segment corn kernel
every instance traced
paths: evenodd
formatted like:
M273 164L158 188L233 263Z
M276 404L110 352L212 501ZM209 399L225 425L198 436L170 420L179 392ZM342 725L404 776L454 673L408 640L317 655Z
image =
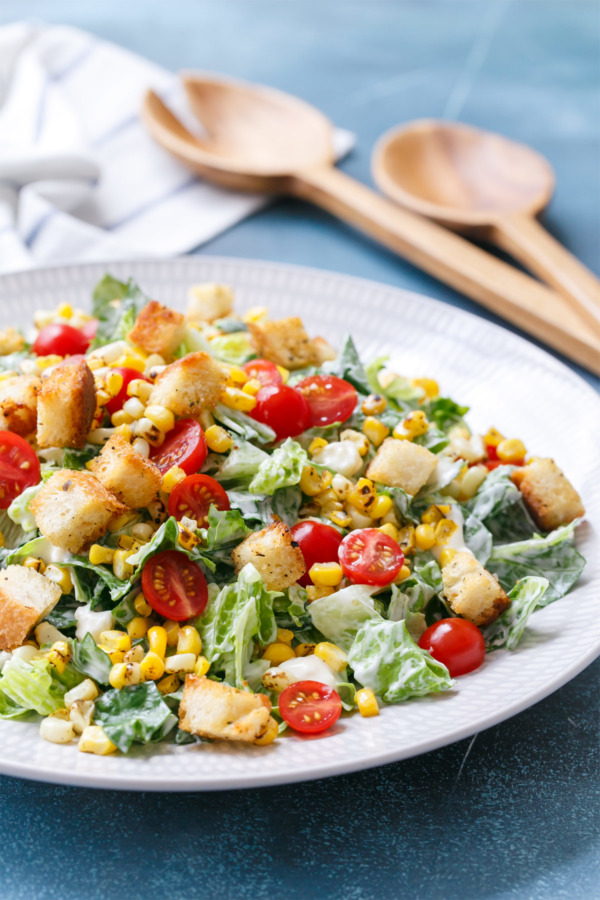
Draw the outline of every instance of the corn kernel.
M132 434L131 425L125 423L118 426L114 428L114 433L120 436L126 441L131 443Z
M64 641L57 641L52 646L47 656L50 664L54 666L59 674L63 674L68 663L71 657L71 648L68 642Z
M103 632L99 636L99 644L105 652L114 651L120 651L125 652L131 648L131 639L124 631L116 630L108 630Z
M123 663L140 663L144 657L144 648L142 644L138 643L125 653L123 659Z
M202 652L202 642L199 634L197 630L194 626L188 625L179 629L177 648L177 654L193 653L196 657Z
M45 567L44 576L59 586L63 594L69 594L73 589L73 582L68 568L65 568L52 564Z
M30 568L42 574L44 573L46 566L43 560L39 558L31 556L28 556L23 560L22 565L27 568Z
M173 673L164 677L157 683L157 687L160 693L164 695L172 693L178 690L180 684L180 680L177 674Z
M380 526L377 530L385 534L393 540L398 542L399 535L399 531L394 525L390 523L385 524Z
M74 729L77 734L82 734L86 727L91 726L95 710L95 703L91 700L77 700L71 706L69 710L69 717Z
M295 657L295 654L291 647L283 643L275 642L268 645L265 649L262 656L263 659L267 659L272 665L276 666L286 661Z
M328 512L327 517L331 522L341 528L348 528L351 524L352 521L350 516L346 513L341 511L333 511L329 513Z
M123 405L122 409L135 420L141 419L145 414L145 406L139 398L135 397L130 397Z
M363 421L362 429L363 433L372 444L376 447L378 447L390 433L390 429L382 422L379 419L369 416Z
M143 379L134 379L127 385L127 396L131 398L136 398L142 402L142 404L146 404L151 394L153 387L153 385Z
M328 441L320 437L315 437L309 445L308 450L309 455L312 456L317 452L327 446L328 446Z
M196 661L194 668L194 674L199 677L206 675L209 671L210 665L209 661L203 656L199 656Z
M196 656L192 653L178 653L165 657L165 672L168 674L173 674L175 673L184 674L193 672L196 661Z
M127 561L128 557L132 554L132 550L121 550L123 549L114 551L113 561L112 565L115 576L122 581L129 579L133 575L134 567Z
M162 491L166 493L171 493L174 489L186 476L186 472L178 466L173 466L163 475Z
M277 628L277 637L276 642L285 644L291 646L292 641L294 637L294 632L289 629Z
M41 647L46 644L52 644L58 641L63 641L67 640L66 636L48 622L44 621L37 625L34 630L34 635L38 645Z
M313 655L315 650L316 644L312 643L300 643L294 648L296 657L304 657L309 655Z
M404 419L403 424L405 431L407 432L411 439L425 433L429 427L429 423L425 414L422 410L417 410L412 412Z
M173 413L168 408L157 405L150 405L146 407L144 415L151 421L164 433L171 431L174 427L175 423L175 418Z
M100 726L90 725L82 733L78 743L78 750L81 752L90 753L98 755L107 755L116 751L117 747L107 736Z
M109 674L109 682L114 689L121 689L126 686L138 684L143 680L141 669L139 663L122 663L113 665Z
M151 615L153 611L151 606L147 602L145 597L143 593L139 593L134 600L133 604L134 608L138 615L142 617L146 617Z
M464 501L472 498L478 490L488 474L488 470L486 466L482 465L475 465L467 469L459 483L458 499Z
M144 438L140 437L136 437L132 444L132 449L137 453L145 458L149 458L150 454L150 445L148 441Z
M357 529L370 528L373 526L373 522L370 517L357 509L353 506L349 505L346 510L351 520L350 529Z
M326 663L336 672L340 672L346 667L348 660L346 653L335 644L326 641L318 643L315 647L314 654Z
M51 716L41 720L39 731L41 737L47 741L58 744L66 744L71 742L75 736L75 731L72 723L55 716Z
M45 356L41 357L37 357L37 365L40 371L43 371L51 366L55 365L63 359L63 357L55 354Z
M65 302L58 304L56 311L56 315L63 318L68 319L72 318L73 314L73 310L71 305Z
M254 306L249 308L243 316L243 321L246 323L255 322L265 317L268 313L268 309L264 306Z
M139 640L145 637L148 631L150 620L144 617L133 617L127 625L127 632L131 639L132 640Z
M398 531L397 541L405 554L410 554L414 552L416 541L416 529L411 525L402 527Z
M290 371L286 368L278 364L276 367L282 379L282 384L287 384L290 375Z
M205 437L207 446L210 451L218 453L225 453L233 447L234 442L230 435L222 426L212 424L205 432Z
M314 585L335 587L342 581L343 573L341 566L335 562L327 563L316 563L312 565L308 573Z
M315 496L321 492L322 488L322 479L320 474L314 466L308 465L303 468L299 484L300 488L304 494L311 496Z
M114 367L119 368L130 368L143 373L146 365L145 357L138 355L128 354L130 355L125 354L110 364Z
M355 701L361 716L366 717L379 716L379 707L374 692L368 688L361 688L356 694Z
M449 519L441 519L435 526L434 530L436 542L439 543L447 543L448 541L457 530L458 528L457 524L453 521Z
M91 564L95 565L112 564L115 552L114 549L96 544L93 544L90 548L88 556Z
M439 387L438 382L433 379L427 378L417 378L412 380L413 386L423 389L424 392L427 399L433 398L439 395Z
M114 398L122 390L124 380L122 374L113 370L113 371L108 372L104 381L105 389L109 396L109 397Z
M523 461L527 452L525 445L520 439L507 439L500 442L497 447L497 454L499 459L503 462L509 464Z
M152 651L148 651L139 664L143 680L156 681L163 677L165 670L165 666L164 659Z
M376 498L376 491L374 483L369 478L359 478L354 489L348 495L347 500L350 505L363 514L370 515L370 509L375 502Z
M433 525L429 524L419 524L415 530L415 542L418 549L425 551L430 549L436 544L436 537Z
M0 548L3 548L5 545L5 539L3 534L0 530Z
M406 564L404 564L399 571L393 583L400 584L408 578L410 577L411 573L410 567Z
M361 411L367 416L375 416L379 415L385 411L387 404L386 398L379 394L371 394L365 398L361 405Z
M168 638L167 632L165 628L161 626L154 626L149 628L147 634L150 650L156 655L164 659L166 653Z
M179 629L180 627L178 622L170 620L166 620L163 624L167 634L167 647L176 647L178 642L179 634Z
M355 446L360 456L365 456L369 450L369 442L366 436L360 432L353 429L346 429L340 433L340 441L351 441Z
M255 397L264 385L259 380L255 378L251 378L244 384L242 390L251 396Z
M393 500L387 495L383 494L377 496L375 501L369 509L369 515L374 519L381 519L393 509Z
M443 518L443 514L439 507L435 505L430 505L421 516L421 522L425 524L435 524Z
M273 743L277 737L279 732L279 727L277 721L270 715L268 722L267 728L265 732L261 737L254 740L253 743L258 746L267 746Z
M96 699L99 693L95 684L91 679L87 678L65 694L63 699L66 707L69 707L77 701L91 701Z
M312 602L323 597L328 596L334 593L334 588L326 586L308 585L306 588L308 602Z
M134 421L133 417L126 412L122 409L121 409L111 415L111 425L116 426L130 425L131 422Z
M505 440L504 436L495 428L491 427L483 437L484 444L488 446L497 447L501 442Z
M256 398L235 387L226 386L221 396L221 402L228 407L246 413L251 412L255 407L257 402Z
M450 564L455 556L457 551L453 548L446 548L439 554L439 563L442 568Z

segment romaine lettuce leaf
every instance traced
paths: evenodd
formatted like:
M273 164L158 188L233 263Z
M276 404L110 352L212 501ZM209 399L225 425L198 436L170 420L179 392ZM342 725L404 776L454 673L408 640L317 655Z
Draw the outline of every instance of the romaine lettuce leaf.
M474 515L469 514L464 524L463 535L465 543L479 562L485 566L491 554L493 547L493 541L491 533L483 523Z
M154 682L148 681L140 684L129 686L119 690L109 690L96 700L95 705L94 721L103 728L108 737L123 753L127 753L134 742L143 743L161 741L177 724L177 719L163 699Z
M300 489L296 486L277 489L271 496L259 497L246 491L228 491L229 499L232 507L240 511L245 520L265 524L269 523L273 515L277 515L284 523L290 527L297 523L302 497Z
M225 544L236 544L242 541L251 531L245 523L241 513L238 509L220 510L212 504L208 514L208 528L199 530L206 542L208 552Z
M378 589L374 586L362 585L352 585L327 596L315 600L309 605L308 610L314 627L328 639L346 651L350 649L358 631L365 622L372 619L382 620L381 616L374 606L372 594Z
M134 567L134 572L129 582L119 582L125 585L126 589L120 596L122 597L131 590L132 585L141 575L145 562L151 557L164 550L176 550L186 554L190 559L206 568L210 571L214 571L215 565L198 547L188 550L179 544L179 527L176 519L171 516L159 528L148 543L142 546L136 553L129 556L127 561Z
M73 594L63 594L57 604L45 618L45 620L61 631L76 627L75 610L81 606Z
M511 479L514 466L505 465L498 467L489 473L472 500L465 504L466 509L482 522L492 535L495 542L511 542L517 539L529 538L535 533L536 528L524 504L521 493Z
M299 483L302 473L302 469L308 464L308 456L305 450L294 440L289 438L269 456L261 462L257 471L249 485L250 494L272 495L278 489L293 486Z
M235 332L216 336L209 341L209 351L212 356L230 365L240 366L254 356L255 352L249 334L245 331L241 330Z
M323 372L337 376L347 381L351 384L362 394L369 394L371 391L368 378L353 341L349 334L345 339L341 350L335 360L327 361L322 367Z
M102 449L100 445L87 444L84 448L80 450L67 448L65 449L62 463L62 467L67 469L78 470L86 469L86 463L97 456Z
M401 583L398 592L406 597L407 602L412 612L421 612L426 606L433 596L441 594L443 587L442 574L437 561L428 554L423 556L417 555L414 561L413 571L409 577ZM402 618L392 614L392 600L389 611L389 619Z
M487 650L492 650L505 647L509 650L514 650L521 638L531 614L537 606L546 605L542 601L549 585L547 578L530 576L524 578L515 585L509 594L511 605L490 625L482 629Z
M26 662L21 659L13 657L4 665L0 682L0 692L7 696L15 705L27 710L32 710L46 717L63 705L64 694L82 680L82 676L70 663L61 674L44 658Z
M25 709L12 701L9 697L0 691L0 719L14 719L21 718L30 714L32 710Z
M424 403L422 407L426 414L429 421L435 424L441 431L446 432L452 427L458 424L463 424L463 418L469 411L469 406L461 406L451 399L442 397L437 397Z
M96 643L89 631L82 640L75 639L72 643L73 656L72 661L74 667L83 674L102 684L109 684L109 677L112 666L110 658Z
M273 605L274 612L276 616L278 626L284 628L302 628L311 622L307 607L308 602L306 589L295 583L287 589L282 596L275 599Z
M121 339L126 339L129 332L133 327L138 314L149 301L132 278L127 282L121 282L107 274L96 286L93 293L92 315L99 321L96 337L91 345L92 349L113 341Z
M8 516L14 524L18 525L26 532L31 532L37 530L37 526L33 515L30 511L30 503L34 500L42 486L42 481L40 483L31 487L27 488L17 497L11 503L7 511Z
M410 380L403 376L397 375L390 384L383 388L379 380L379 374L387 368L388 356L381 356L369 363L365 368L369 388L369 392L380 394L406 412L413 408L424 395L423 389L413 386Z
M217 404L212 413L215 419L232 432L244 440L249 441L253 440L260 444L270 444L276 440L276 434L270 427L254 419L242 412L232 409L221 404Z
M233 448L215 476L219 482L232 488L245 489L258 471L261 464L269 460L268 454L248 441L242 441Z

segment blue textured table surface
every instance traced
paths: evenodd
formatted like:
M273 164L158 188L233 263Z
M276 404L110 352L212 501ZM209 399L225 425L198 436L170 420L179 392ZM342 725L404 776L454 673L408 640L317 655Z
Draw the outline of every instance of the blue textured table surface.
M134 794L71 789L0 778L0 893L5 900L97 900L111 897L181 899L198 896L227 900L324 897L363 900L394 898L524 898L596 898L600 879L599 844L598 661L569 684L522 715L469 739L419 758L358 774L292 787L202 795ZM173 68L203 68L271 84L302 96L358 135L358 147L343 168L369 183L369 157L375 140L385 129L404 120L430 116L460 119L532 144L553 162L559 185L545 220L549 228L593 270L600 272L599 84L600 7L597 2L539 0L430 2L370 0L217 0L106 0L97 4L50 0L2 0L0 25L26 16L81 26ZM201 252L290 262L342 271L412 289L485 315L476 305L310 207L289 200L264 211L202 248Z

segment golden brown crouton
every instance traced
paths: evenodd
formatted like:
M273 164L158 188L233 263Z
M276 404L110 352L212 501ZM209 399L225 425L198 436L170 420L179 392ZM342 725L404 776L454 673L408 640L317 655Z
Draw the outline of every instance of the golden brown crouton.
M162 485L162 474L155 464L135 451L132 446L119 435L112 435L98 456L92 461L90 469L100 482L123 503L130 508L144 508L155 498Z
M253 742L264 735L269 725L271 706L269 699L263 694L255 694L235 688L223 683L213 681L203 676L187 675L179 708L179 727L184 731L211 739L245 742Z
M337 358L337 352L325 338L321 337L316 337L313 339L313 343L317 356L317 365L321 366L324 362L333 360Z
M0 382L0 430L9 430L24 437L30 434L36 429L37 411L37 398L41 385L40 377L33 375L21 375L6 379Z
M94 476L87 472L62 469L51 476L39 491L29 507L42 534L57 546L72 553L77 553L87 544L101 537L107 530L109 525L114 518L126 512L128 508L111 493Z
M9 327L0 331L0 356L8 355L22 350L24 346L24 336L13 327Z
M210 322L227 316L233 311L234 295L232 289L226 285L207 283L193 286L189 292L189 300L187 310L187 316L191 321Z
M156 353L161 355L164 359L169 359L182 342L185 335L185 320L183 315L155 301L150 301L138 315L133 329L129 332L128 339L149 354Z
M33 569L17 565L10 565L5 569L0 571L0 650L10 651L23 644L29 633L53 608L61 597L61 590L59 586Z
M438 463L436 455L420 445L407 440L401 440L394 438L387 438L381 445L367 469L367 478L391 487L400 487L413 496L429 479Z
M248 323L248 328L259 356L291 370L299 369L312 365L317 365L319 360L317 349L305 330L302 320L298 317L290 317L278 320L264 320Z
M92 424L96 406L96 392L94 378L85 360L80 356L73 356L58 364L43 381L38 396L37 429L37 442L40 448L57 447L68 447L81 449L85 445L88 433Z
M579 495L570 482L552 459L537 459L527 465L514 470L512 480L519 488L526 504L541 530L551 531L585 514L585 509Z
M458 551L447 565L442 567L443 592L454 612L478 626L489 625L510 605L510 600L496 578L481 565L472 554L466 551Z
M169 365L158 376L148 402L149 404L167 407L178 417L187 416L198 418L203 408L212 409L218 402L226 382L226 374L206 352L195 352Z
M303 555L290 530L283 522L279 521L260 531L250 534L234 549L232 556L237 575L247 563L252 563L259 573L266 588L274 591L283 590L293 584L304 575L306 569Z

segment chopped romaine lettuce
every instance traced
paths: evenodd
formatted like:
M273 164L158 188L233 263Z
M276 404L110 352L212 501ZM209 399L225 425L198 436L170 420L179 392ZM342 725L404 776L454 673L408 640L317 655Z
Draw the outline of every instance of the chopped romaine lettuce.
M542 601L549 585L548 579L541 577L525 577L515 585L509 594L511 605L490 625L482 629L487 650L492 650L505 647L509 650L514 650L521 638L531 614L537 606L546 605Z
M472 500L468 501L465 505L468 511L475 515L489 530L495 542L504 543L531 537L536 529L523 501L521 493L510 478L515 467L506 465L498 467L489 473Z
M302 469L308 464L308 456L305 450L294 440L289 438L269 456L261 462L257 471L249 485L250 494L272 495L276 490L298 484L302 474Z
M209 342L209 352L216 358L228 364L233 365L240 366L254 356L255 352L249 334L245 331L236 331L236 332L225 334L212 338Z
M336 359L326 362L322 367L323 372L337 376L347 381L351 384L361 393L366 395L370 393L369 380L351 336L348 334L344 340L343 345Z
M82 676L70 663L60 675L45 657L27 662L13 656L4 666L0 680L0 692L7 696L15 705L27 710L32 710L46 717L63 705L64 694L82 680Z
M138 314L150 300L144 295L137 284L131 279L127 282L121 282L107 274L94 288L92 312L94 317L98 319L98 327L96 336L91 346L95 348L116 340L125 339L133 327Z
M26 489L12 501L7 511L8 515L12 522L20 526L24 532L36 531L37 527L33 514L30 511L30 503L34 500L42 486L42 481L40 483Z
M441 594L443 587L441 570L436 560L430 557L430 553L415 556L413 571L410 576L402 582L398 591L405 596L412 612L421 612L426 606L433 596ZM391 613L393 600L390 606L389 618L401 618Z
M346 651L350 649L358 631L365 622L372 619L381 620L381 616L375 608L372 594L378 589L374 586L362 585L352 585L327 596L313 601L307 608L315 628L328 639Z
M81 641L76 639L72 643L73 664L76 669L83 674L102 684L109 684L109 677L112 666L110 658L96 643L92 635L88 632Z
M219 482L230 488L245 489L258 471L261 463L269 461L269 454L247 441L242 441L232 449L215 476Z
M493 539L491 533L487 528L475 515L471 514L467 518L464 524L463 536L466 545L471 551L476 558L482 565L486 564L491 554L493 546Z
M240 511L236 509L220 510L211 504L208 515L208 528L200 531L206 542L208 552L225 544L241 542L251 531L245 523Z
M446 433L453 426L463 424L463 418L469 411L469 406L461 406L451 399L442 397L437 397L424 403L422 407L426 414L429 421L435 424L437 428Z
M109 738L123 753L127 753L134 742L143 743L160 741L173 729L177 722L177 717L172 713L153 681L148 681L140 684L129 686L119 690L109 690L96 700L94 719L95 723L101 726Z
M87 444L84 448L80 450L67 448L65 449L62 463L63 468L75 470L85 470L87 462L96 457L102 449L100 445Z
M17 704L1 691L0 692L0 719L14 719L21 718L30 714L31 710L23 708Z
M221 404L218 404L212 412L215 419L228 429L241 438L246 441L255 440L260 444L270 444L276 440L276 434L270 427L254 419L242 412L232 409Z
M369 390L385 397L388 401L392 401L400 410L408 411L415 406L424 395L423 389L413 386L409 379L396 374L392 381L383 388L379 379L379 374L387 368L388 356L380 356L365 367Z
M271 496L263 497L258 497L246 491L228 491L229 499L232 507L240 511L245 520L265 524L270 523L272 515L277 515L284 523L290 527L297 523L302 499L301 491L297 486L277 489Z

